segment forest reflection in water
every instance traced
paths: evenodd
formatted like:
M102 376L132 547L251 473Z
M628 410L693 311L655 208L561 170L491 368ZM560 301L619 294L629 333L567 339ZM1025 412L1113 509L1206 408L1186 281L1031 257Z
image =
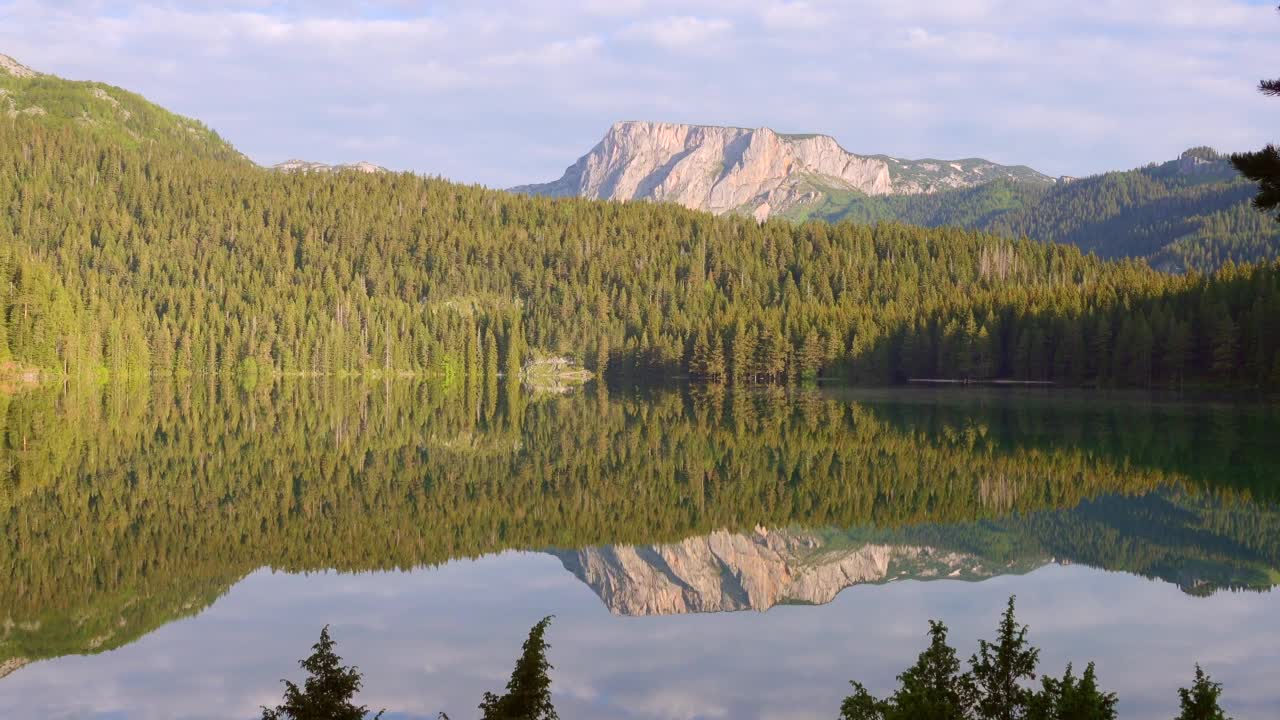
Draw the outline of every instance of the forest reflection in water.
M1276 412L1267 405L1207 403L1071 393L797 390L677 386L613 392L594 386L566 395L528 395L518 387L447 387L418 383L285 381L249 389L215 384L36 391L0 400L5 443L0 451L1 607L0 664L8 674L35 660L117 649L177 619L199 613L260 567L296 572L410 569L511 550L548 551L617 615L662 615L831 602L846 586L912 579L978 580L1021 575L1052 564L1080 564L1155 578L1177 586L1180 596L1221 596L1224 590L1268 590L1280 580L1279 456L1269 445Z

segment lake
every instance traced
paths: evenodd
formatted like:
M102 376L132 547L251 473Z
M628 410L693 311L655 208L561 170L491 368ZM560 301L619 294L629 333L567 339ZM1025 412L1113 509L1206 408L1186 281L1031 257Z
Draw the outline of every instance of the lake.
M529 627L549 614L554 700L562 718L834 718L853 678L884 695L925 645L928 619L944 619L963 658L993 634L999 614L1011 594L1049 673L1095 660L1103 687L1119 692L1121 718L1171 718L1197 661L1226 686L1224 705L1237 720L1280 717L1280 487L1277 408L1266 404L1103 392L825 388L587 387L560 393L491 385L299 380L244 386L222 383L39 389L0 398L0 718L251 718L281 697L279 678L301 679L297 664L327 623L345 660L366 674L360 701L398 718L472 717L484 690L501 691Z

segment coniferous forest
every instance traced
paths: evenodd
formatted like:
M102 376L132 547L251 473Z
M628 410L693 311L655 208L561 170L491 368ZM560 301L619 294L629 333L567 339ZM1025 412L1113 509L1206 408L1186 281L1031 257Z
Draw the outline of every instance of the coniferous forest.
M1280 265L1226 265L1212 275L1160 273L1139 261L1104 261L1070 246L948 228L718 218L672 206L531 198L406 174L282 174L258 168L194 124L181 133L154 116L126 142L91 123L57 122L54 114L0 119L0 277L0 362L66 375L145 376L402 373L456 376L517 371L534 354L570 355L609 373L689 374L723 382L784 382L819 376L882 384L921 378L1042 380L1074 385L1181 386L1188 384L1280 387Z

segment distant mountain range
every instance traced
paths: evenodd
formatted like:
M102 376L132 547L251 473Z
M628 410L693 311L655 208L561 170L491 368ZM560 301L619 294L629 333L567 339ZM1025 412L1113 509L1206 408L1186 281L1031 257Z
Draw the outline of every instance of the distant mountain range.
M767 128L753 129L647 122L619 122L556 181L510 188L513 192L558 197L669 202L718 214L740 214L765 219L877 222L892 221L932 227L950 226L1073 244L1108 258L1136 257L1166 271L1209 270L1226 263L1275 258L1280 252L1280 226L1253 210L1248 203L1256 187L1239 176L1224 156L1209 148L1192 148L1173 161L1085 178L1050 177L1025 166L1004 166L985 160L907 160L881 155L855 155L827 135L784 135Z
M1048 557L1020 558L1016 561L995 563L978 555L916 545L850 540L844 532L757 528L753 533L718 532L665 545L641 546L610 546L553 552L567 569L591 588L614 615L640 616L751 610L762 611L783 604L821 605L831 602L845 588L859 584L878 584L901 579L937 579L984 580L1001 574L1022 574L1051 561Z
M777 605L818 605L832 602L841 591L851 586L909 580L980 581L999 576L1024 574L1051 564L1078 564L1139 575L1175 584L1188 595L1203 596L1226 590L1269 590L1280 581L1273 553L1248 540L1248 533L1209 529L1251 526L1251 522L1266 517L1258 526L1267 526L1276 511L1266 504L1251 507L1198 495L1166 490L1139 497L1114 496L1085 501L1075 508L1037 512L972 523L925 525L892 529L855 528L843 529L756 528L753 533L721 531L668 544L603 546L551 551L568 571L591 588L614 615L639 616L771 609Z
M361 161L353 163L333 165L297 159L291 159L284 162L272 165L270 169L286 173L303 172L301 173L316 172L326 173L331 172L352 171L366 173L389 172L388 169L366 161Z
M905 160L882 155L864 156L847 152L833 137L816 134L780 134L769 128L756 129L630 121L615 123L600 142L554 182L511 188L516 192L555 196L579 196L593 199L666 201L719 214L731 212L751 215L761 220L819 202L822 198L849 193L871 196L927 194L1005 179L1041 186L1051 185L1055 180L1024 166L1008 167L980 159L948 160Z
M1141 258L1163 271L1210 270L1227 263L1280 257L1280 225L1248 206L1256 186L1240 178L1224 157L1209 148L1192 148L1176 160L1084 178L1053 178L1024 166L1007 166L980 159L914 160L847 152L832 136L781 134L767 128L751 129L652 122L619 122L557 181L511 188L514 192L561 197L670 202L713 213L807 221L899 222L930 227L953 226L1011 236L1073 244L1105 258ZM251 162L201 122L170 112L129 91L102 83L67 80L35 71L7 55L0 55L0 116L29 118L51 127L75 127L129 148L144 144L168 152L242 162ZM385 171L371 162L336 165L291 159L272 168L284 172Z

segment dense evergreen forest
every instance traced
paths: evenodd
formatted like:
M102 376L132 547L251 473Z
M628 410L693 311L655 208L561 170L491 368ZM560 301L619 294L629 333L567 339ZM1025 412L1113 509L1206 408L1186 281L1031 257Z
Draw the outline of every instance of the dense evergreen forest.
M786 381L819 375L883 384L915 377L1036 379L1075 384L1280 386L1280 272L1275 265L1227 267L1213 275L1166 275L1136 261L1104 262L1073 247L955 229L716 218L670 206L529 198L405 174L278 174L254 166L194 121L180 119L115 88L49 78L6 78L6 99L43 104L44 113L14 112L0 120L0 361L71 375L144 376L409 373L461 377L515 372L535 353L570 354L598 370L687 374L734 382Z
M1200 594L1222 588L1268 588L1280 577L1280 516L1276 512L1270 441L1275 418L1269 406L1187 409L1090 402L1068 407L1031 404L887 407L810 390L690 388L628 393L585 392L531 399L516 388L405 382L282 381L245 388L212 382L33 390L0 401L0 561L1 661L110 649L176 617L198 612L253 569L364 571L416 567L501 551L673 542L719 530L748 531L757 526L831 528L847 542L922 544L972 553L1003 566L1052 555L1165 579Z
M957 226L1002 235L1071 244L1104 258L1141 258L1158 269L1177 272L1215 270L1225 264L1272 260L1280 256L1280 227L1249 203L1259 186L1242 178L1225 157L1208 148L1192 148L1176 160L1133 170L1065 180L1051 186L1006 180L928 195L871 197L855 193L827 190L820 204L799 207L789 215L796 219L854 220L861 223L895 221L930 227Z

